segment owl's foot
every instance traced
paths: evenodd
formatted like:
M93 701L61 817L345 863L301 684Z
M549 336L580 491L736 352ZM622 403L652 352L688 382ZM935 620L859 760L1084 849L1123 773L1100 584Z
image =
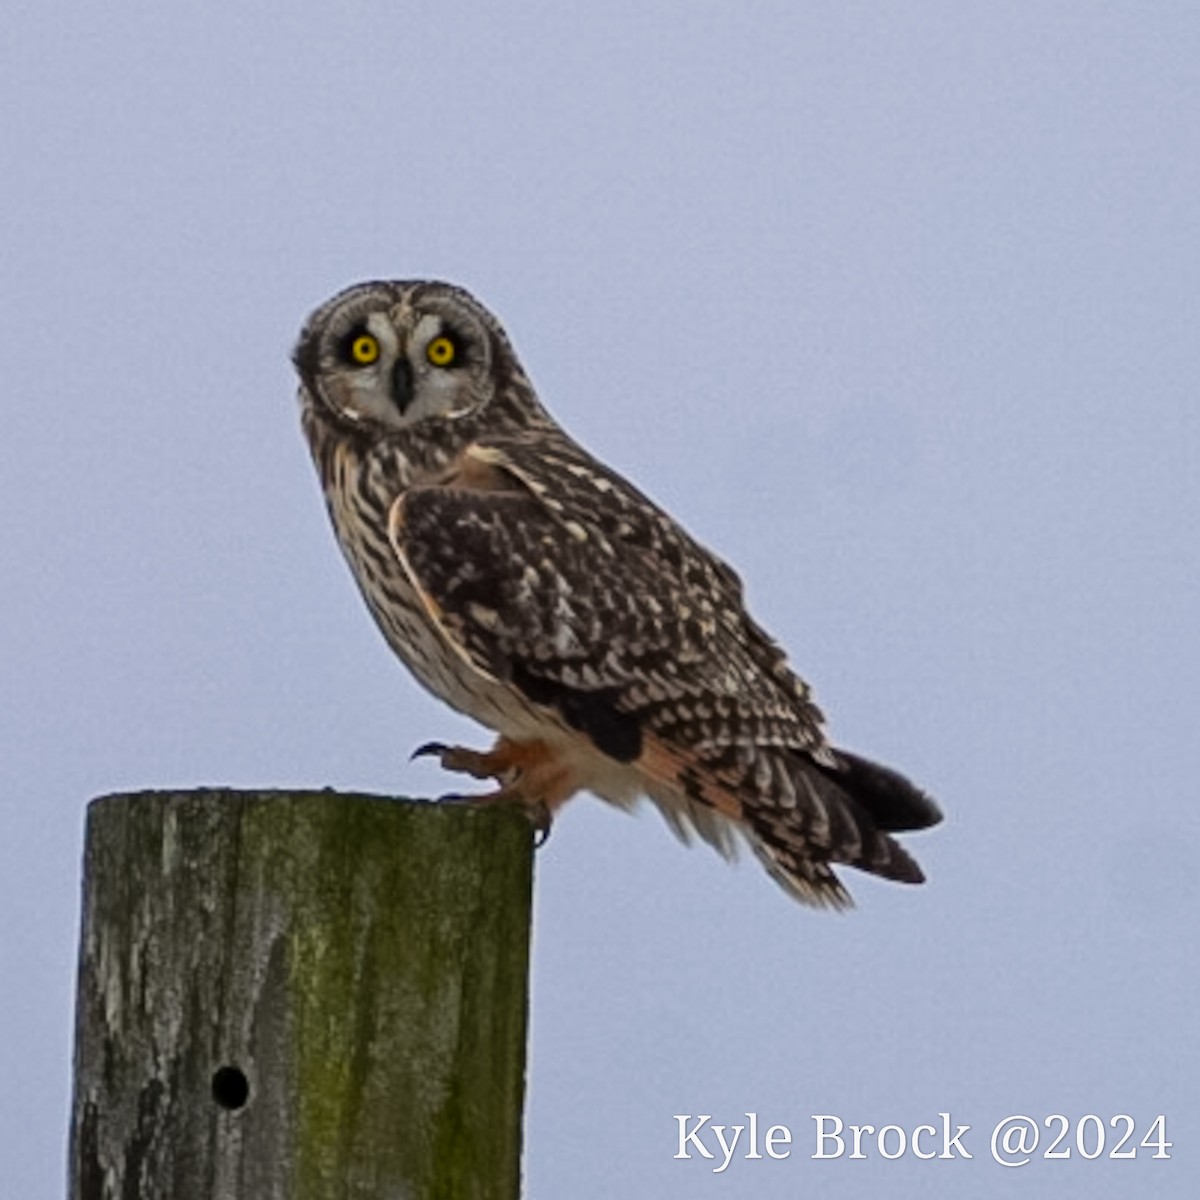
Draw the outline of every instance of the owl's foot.
M547 743L540 741L518 742L501 737L491 751L484 752L431 741L421 746L410 757L436 757L444 769L480 779L494 779L501 785L493 792L444 798L447 802L487 805L498 803L516 804L524 810L539 836L536 845L541 846L549 837L553 810L578 789L568 767Z

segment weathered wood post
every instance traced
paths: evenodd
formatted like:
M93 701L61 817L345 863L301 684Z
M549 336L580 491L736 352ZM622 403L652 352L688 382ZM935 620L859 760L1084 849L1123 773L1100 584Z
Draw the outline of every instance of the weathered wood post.
M515 1200L519 1193L532 863L531 825L519 812L321 793L211 791L109 796L90 804L86 840L70 1167L70 1200Z

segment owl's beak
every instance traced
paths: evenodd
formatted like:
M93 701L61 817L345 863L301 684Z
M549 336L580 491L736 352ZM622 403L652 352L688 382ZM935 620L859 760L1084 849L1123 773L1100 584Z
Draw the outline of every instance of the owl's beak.
M413 380L411 366L405 357L399 357L392 369L391 378L392 398L400 414L403 415L412 400Z

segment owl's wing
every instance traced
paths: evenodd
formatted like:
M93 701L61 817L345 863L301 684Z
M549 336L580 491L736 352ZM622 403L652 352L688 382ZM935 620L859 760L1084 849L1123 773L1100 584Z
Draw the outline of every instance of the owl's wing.
M479 670L515 686L534 702L557 708L608 752L603 733L587 716L611 713L615 726L626 715L692 745L752 738L821 755L825 746L820 715L805 686L786 666L784 654L745 612L740 581L732 569L690 538L666 513L564 436L541 432L473 442L443 481L409 489L395 504L389 525L393 548L448 639Z

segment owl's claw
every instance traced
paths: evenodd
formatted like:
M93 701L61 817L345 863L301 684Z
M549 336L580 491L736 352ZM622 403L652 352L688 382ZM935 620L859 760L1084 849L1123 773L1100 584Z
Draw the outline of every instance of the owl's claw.
M449 748L445 744L435 741L430 741L421 745L411 752L409 759L410 763L421 757L431 757L435 756L439 758L445 754Z
M549 809L543 801L534 806L525 805L525 812L531 823L534 833L534 849L537 850L543 847L549 839L552 828L552 817Z
M451 746L435 741L421 744L410 756L410 761L423 757L436 757L442 768L451 772L467 774L479 779L502 779L511 768L494 753L481 752L458 746Z

